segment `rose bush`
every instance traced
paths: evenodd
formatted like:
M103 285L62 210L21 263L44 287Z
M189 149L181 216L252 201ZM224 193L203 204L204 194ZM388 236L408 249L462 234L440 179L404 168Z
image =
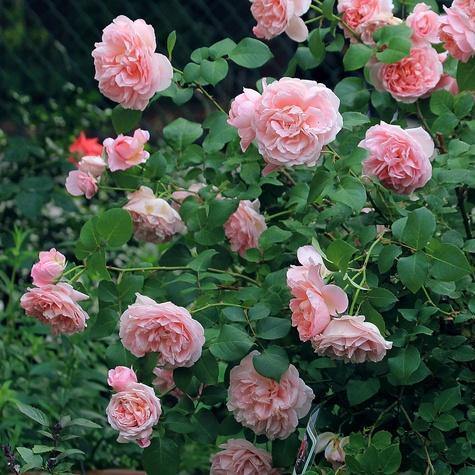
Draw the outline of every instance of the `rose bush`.
M457 1L442 14L435 2L398 8L388 1L254 1L249 10L258 22L253 34L266 40L282 33L302 42L281 78L263 78L255 85L246 83L229 104L219 104L210 89L226 77L230 67L259 68L273 57L269 46L248 37L236 43L228 38L194 52L182 70L173 61L174 33L167 40L168 59L157 51L154 29L143 20L118 16L105 30L93 53L100 92L118 104L111 112L115 135L104 140L102 150L86 151L66 179L66 191L91 206L71 252L57 244L49 252L43 251L31 272L33 284L20 300L25 312L49 327L54 338L75 333L72 345L97 345L104 349L101 374L114 391L104 412L118 442L143 449L143 465L148 474L203 473L250 475L291 473L311 409L318 406L316 461L310 460L307 473L391 474L396 473L472 473L474 464L473 347L474 278L472 260L475 244L472 234L475 133L473 117L473 2ZM179 117L161 130L141 130L141 110L158 107L168 97L181 106L196 93L206 98L215 109L202 124ZM47 459L37 447L21 452L24 470L47 467L51 473L65 473L56 457ZM323 61L341 61L347 74L336 83L311 78ZM38 408L23 404L20 411L45 426L49 418ZM184 466L188 447L206 454L206 460L192 467Z

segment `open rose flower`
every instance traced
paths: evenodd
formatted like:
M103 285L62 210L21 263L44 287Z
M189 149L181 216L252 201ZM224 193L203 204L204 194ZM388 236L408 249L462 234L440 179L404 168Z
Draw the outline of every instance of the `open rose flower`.
M349 437L345 437L341 438L336 434L329 432L325 432L318 435L317 446L315 451L317 454L324 451L324 455L326 460L331 463L335 470L345 462L345 453L344 448L349 442Z
M137 294L136 301L121 315L119 335L125 348L137 357L141 357L148 353L158 353L158 364L169 369L180 367L191 367L200 357L205 340L203 328L199 322L195 320L185 308L177 306L170 302L158 303L148 297Z
M365 139L359 143L359 147L366 149L369 153L369 157L363 162L363 173L368 176L377 177L384 186L400 194L410 194L416 189L422 187L430 180L432 173L431 159L434 153L434 142L428 133L422 128L403 129L399 126L388 124L382 121L381 124L370 127L366 133Z
M144 146L150 138L150 135L148 131L136 129L132 137L120 134L116 139L108 138L104 140L104 146L107 154L108 164L111 171L126 170L134 166L145 162L150 156L149 152L144 150Z
M294 280L303 280L308 278L309 269L313 267L320 266L319 268L321 277L324 278L332 273L328 270L325 265L322 257L316 249L313 246L307 245L298 248L297 253L297 258L300 266L291 265L291 266L287 273L287 278Z
M135 239L155 243L169 241L175 234L182 234L187 230L177 211L164 200L155 196L150 188L142 186L138 190L128 195L129 200L123 208L130 213L134 225Z
M107 383L117 392L126 390L126 389L130 384L138 382L137 377L133 369L126 367L122 366L118 366L115 368L109 370L108 375Z
M244 88L244 92L233 99L229 113L228 124L237 129L240 139L240 143L242 151L245 152L255 138L255 129L254 122L257 105L261 98L261 94L254 90L248 88Z
M65 256L54 248L53 248L48 251L43 251L39 253L39 261L32 266L31 273L32 281L35 286L40 287L56 282L62 274L66 266L66 260Z
M437 85L443 73L443 67L441 58L435 49L427 44L415 44L411 49L410 54L399 61L395 63L389 64L380 63L373 59L368 63L371 81L377 90L389 92L397 101L408 103L414 102L419 98L425 95Z
M264 434L271 440L287 438L297 427L299 418L306 416L310 409L311 403L314 397L313 391L299 378L299 374L295 366L290 365L288 369L282 376L280 382L260 375L253 367L253 356L259 355L259 351L254 351L241 360L239 365L234 367L230 373L230 383L228 391L228 400L227 407L229 411L233 412L235 419L245 427L252 429L257 435Z
M309 263L305 266L292 266L287 273L287 284L291 291L293 298L290 302L290 308L292 312L292 326L297 328L301 341L306 341L310 340L325 329L330 322L331 316L335 316L345 311L348 306L348 299L346 294L342 289L335 285L331 284L325 284L321 276L321 264L315 264Z
M283 166L290 167L299 165L314 166L318 161L323 146L333 141L342 127L343 121L338 109L340 102L337 96L329 89L325 85L312 81L293 78L283 78L264 87L262 97L256 108L255 121L256 139L259 151L268 165L263 170L264 175Z
M156 53L156 42L154 28L141 19L133 21L122 15L116 18L103 30L102 41L95 44L95 48L92 53L95 67L95 78L99 83L99 89L106 97L128 109L144 110L155 93L164 90L170 86L173 75L173 69L169 61L164 55Z
M375 362L381 361L386 356L386 351L392 348L392 342L386 341L382 336L378 328L373 324L369 322L365 322L365 316L350 316L346 315L339 318L333 319L323 332L312 339L312 344L315 350L319 355L337 359L341 359L347 362L358 363L362 363L367 360Z
M466 62L475 55L475 9L473 2L467 1L454 1L451 8L444 7L446 15L441 18L440 38L443 43L446 50L455 58L462 62Z
M258 448L248 441L244 439L231 439L219 446L221 450L211 457L211 466L210 475L279 475L280 471L272 467L272 457L270 453L264 450Z
M256 37L269 40L285 32L291 39L297 42L302 42L306 40L308 36L308 29L301 16L305 14L310 8L311 0L250 0L251 4L251 12L258 25L253 27L253 32Z
M94 176L89 173L84 172L79 170L70 171L66 179L65 185L67 192L73 196L84 196L88 199L90 199L97 193L98 189L98 184L97 180Z
M258 199L253 202L246 200L241 200L237 209L229 218L224 226L225 235L229 239L232 250L243 256L248 249L257 248L260 236L267 228L264 217L259 212L260 205Z
M86 321L89 317L87 313L81 308L77 302L88 299L88 296L78 291L74 290L72 286L66 283L59 283L57 284L48 284L41 287L31 288L21 297L20 302L21 306L29 316L36 318L43 323L49 325L53 334L72 334L80 332L84 330L86 326Z
M122 443L134 442L143 448L150 446L150 440L153 430L153 426L157 424L162 411L161 407L160 400L155 394L152 388L144 384L131 382L126 388L118 392L113 395L106 409L109 424L113 429L119 431L117 442Z
M76 165L79 159L85 156L101 156L103 147L99 142L98 137L91 138L87 138L84 132L80 132L79 136L73 141L69 147L69 151L71 154L68 161Z
M106 168L106 164L104 160L101 156L96 156L88 155L81 158L78 164L78 170L85 173L89 174L98 179L104 172Z
M435 12L425 3L418 3L414 8L411 14L407 17L406 21L407 25L411 28L413 33L412 38L415 42L420 41L432 43L440 43L439 33L441 22L441 17Z

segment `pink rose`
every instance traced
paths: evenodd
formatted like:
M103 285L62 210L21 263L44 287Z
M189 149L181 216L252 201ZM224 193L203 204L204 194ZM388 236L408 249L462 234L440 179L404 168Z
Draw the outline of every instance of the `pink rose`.
M283 78L264 87L261 100L257 105L255 117L256 139L260 153L268 164L263 171L265 175L282 166L289 167L299 165L313 166L317 163L323 146L333 141L342 127L343 121L338 109L340 102L337 96L329 89L325 85L312 81L293 78Z
M248 441L244 439L230 439L225 443L220 445L221 451L212 456L210 475L278 475L280 471L272 467L272 457L270 453L264 450L258 448Z
M183 396L183 392L178 388L176 386L173 376L173 370L159 367L157 367L152 371L155 377L152 383L158 390L161 395L168 393L173 396L179 399Z
M365 322L365 316L350 316L346 315L339 318L333 319L322 334L318 335L312 340L312 344L316 352L320 355L355 363L362 363L367 360L377 362L383 359L386 354L386 350L392 349L392 342L386 341L382 336L378 328L373 324L369 322Z
M207 185L200 183L194 183L186 190L178 190L172 193L171 197L173 201L171 206L178 212L182 203L190 196L198 196L199 191Z
M308 29L301 16L305 14L310 7L311 0L250 0L251 4L251 12L257 24L253 29L254 35L259 38L263 38L269 40L285 32L293 41L302 42L306 40L308 36Z
M234 367L230 373L230 383L228 391L228 400L227 407L229 411L233 412L236 421L253 430L257 435L264 434L270 439L285 439L295 430L298 424L298 419L304 417L309 411L314 395L312 390L299 378L299 374L295 366L290 365L288 369L282 376L280 382L260 375L255 371L252 358L260 353L254 350L242 360L239 365Z
M154 28L141 19L133 21L122 15L116 18L103 30L102 41L95 44L95 48L92 53L95 67L95 79L98 80L100 92L113 101L119 103L122 107L130 109L144 110L155 93L166 89L170 86L173 75L173 69L169 61L164 55L156 53L156 42Z
M79 136L73 141L69 147L69 151L71 154L68 161L76 165L79 159L85 156L91 155L93 156L102 154L102 146L99 142L97 137L91 138L87 138L84 132L80 132Z
M88 173L78 170L74 170L69 172L68 176L65 183L66 190L73 196L80 196L84 195L88 199L90 199L97 193L98 189L97 179L92 175Z
M301 246L297 251L297 258L301 266L295 266L293 264L287 272L288 280L290 275L291 280L301 280L308 279L308 272L311 267L319 266L320 274L323 279L332 273L326 268L322 257L314 247L309 245L305 246Z
M169 240L176 234L182 234L187 230L177 211L172 208L166 201L160 198L156 198L151 189L142 185L138 190L128 195L129 200L123 208L129 212L132 218L134 226L136 239L148 242L165 242Z
M455 58L462 62L466 62L475 55L475 7L467 1L454 2L451 8L444 7L446 15L442 17L442 22L440 32L440 38L443 43L446 50Z
M66 266L66 260L65 256L54 248L50 249L52 250L39 252L39 261L32 266L31 273L32 281L35 286L41 287L53 283L59 279L63 272Z
M419 44L413 46L408 56L395 63L389 64L380 63L375 60L370 60L368 64L371 80L376 89L380 91L387 91L398 101L409 103L415 102L418 98L423 96L437 85L443 73L443 66L440 58L436 50L429 45L423 45Z
M321 264L314 264L315 261L306 261L302 259L308 265L298 266L291 266L287 273L287 284L291 291L293 298L290 302L290 308L292 312L292 326L297 328L301 341L306 341L310 340L325 329L330 322L331 317L343 312L348 308L348 299L346 294L342 289L335 285L329 284L325 284L321 276ZM300 252L307 258L307 249ZM312 246L304 246L308 248Z
M29 316L36 318L43 323L50 325L53 335L62 334L72 334L80 332L84 330L86 326L86 321L89 317L87 313L79 306L77 302L88 299L88 296L78 291L74 290L72 286L66 283L61 283L57 284L48 284L41 287L31 288L21 297L20 302L21 306Z
M415 189L423 187L430 180L432 173L432 167L430 161L434 153L434 142L428 133L422 128L403 129L399 126L381 122L381 124L370 127L366 133L365 139L359 143L359 147L363 148L369 152L369 156L363 163L363 173L368 176L377 177L384 186L400 194L411 194Z
M162 411L160 401L156 396L152 388L144 384L138 383L130 383L127 388L113 395L106 409L109 424L115 430L119 431L117 442L122 443L133 442L137 443L140 447L145 448L150 445L150 440L153 430L153 426L157 424Z
M101 156L84 156L79 160L78 167L79 171L89 174L96 178L100 177L104 172L106 168L106 164L104 160Z
M127 136L120 134L116 139L108 138L104 140L104 145L107 155L109 167L111 171L126 170L134 166L145 162L150 156L149 152L144 150L144 145L148 142L150 135L148 131L137 129L134 133L133 137Z
M231 248L234 252L238 252L243 257L247 249L258 248L259 237L267 228L264 217L259 212L260 205L258 199L253 202L246 200L241 200L237 209L229 218L224 225L224 231L226 236L230 242Z
M325 459L332 464L333 468L336 469L345 462L345 453L344 448L349 442L349 437L345 437L341 438L337 435L328 431L323 433L319 434L317 443L316 452L317 454L324 450Z
M441 23L441 17L435 12L425 3L418 3L414 8L411 14L407 17L406 21L407 25L411 28L413 33L412 37L414 41L420 41L432 43L440 43L439 35L439 31Z
M107 383L117 392L121 391L125 391L130 384L138 382L136 374L133 369L126 367L122 366L118 366L115 368L109 370L108 375Z
M361 24L357 27L355 31L359 34L362 42L367 45L372 47L376 45L376 43L373 38L374 33L381 28L385 26L397 25L403 22L398 18L391 15L383 14L375 17ZM350 39L354 40L354 38L351 34Z
M337 10L344 22L353 30L357 31L360 26L367 22L377 19L381 19L387 17L392 17L393 4L391 0L338 0L337 6ZM342 25L346 37L352 38L352 34Z
M125 348L137 357L141 357L148 353L158 353L158 364L169 369L180 367L191 367L200 357L205 340L203 328L199 322L195 320L185 308L177 306L170 302L158 303L148 297L137 294L136 302L132 305L121 315L119 335Z
M438 90L444 90L448 91L451 95L457 95L459 92L458 84L455 78L445 73L443 73L439 81L436 86L425 95L421 97L424 98L428 97L434 92Z
M256 107L262 97L257 91L250 89L244 87L244 92L239 95L232 101L229 113L228 124L236 128L240 139L240 143L242 151L245 152L255 138L255 132L254 123Z

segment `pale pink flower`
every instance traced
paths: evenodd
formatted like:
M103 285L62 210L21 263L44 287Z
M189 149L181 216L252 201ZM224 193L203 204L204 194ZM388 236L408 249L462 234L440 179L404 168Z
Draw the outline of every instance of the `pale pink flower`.
M418 3L414 8L411 14L407 17L406 22L408 26L413 30L412 39L417 42L418 41L433 43L440 43L439 33L441 22L441 17L436 12L432 11L430 6L425 3Z
M383 27L397 25L403 22L402 20L392 15L385 14L381 14L376 16L370 20L363 23L358 26L355 31L359 34L362 42L367 45L372 47L376 45L373 36L376 31ZM356 41L352 34L350 37L351 40Z
M158 364L169 369L180 367L191 367L200 357L205 340L203 328L199 322L193 319L189 312L185 308L177 306L170 302L158 303L148 297L137 294L136 301L121 315L119 335L123 344L134 356L141 357L148 353L158 353Z
M155 377L152 382L154 386L158 389L159 393L163 395L163 394L168 393L173 396L179 399L183 396L183 392L178 388L176 386L173 375L173 369L169 369L163 368L157 366L153 371Z
M237 422L251 429L258 435L264 434L270 439L284 439L294 432L298 424L298 419L306 416L310 409L311 403L314 397L313 391L299 377L299 373L292 364L282 376L279 382L261 375L253 367L253 357L260 353L254 350L242 360L239 365L234 367L230 373L230 383L228 391L228 400L227 407L233 414Z
M183 189L184 190L178 190L173 192L171 196L172 200L172 207L178 212L181 206L181 205L189 196L193 196L197 197L200 190L206 186L205 184L201 183L192 183L187 190Z
M98 185L97 180L94 176L89 173L84 172L79 170L70 171L66 179L65 186L67 191L73 196L84 196L88 199L90 199L97 193L98 189Z
M395 63L389 64L380 63L375 60L370 60L368 64L371 80L376 89L380 91L387 91L398 101L408 103L414 102L436 86L442 76L443 70L442 62L436 50L429 45L415 44L412 48L409 55Z
M253 202L246 200L241 200L237 209L229 218L224 225L224 231L226 236L230 242L231 249L243 256L248 249L254 248L258 248L259 238L267 228L264 217L259 212L260 205L258 199Z
M331 463L334 469L338 468L341 465L345 462L345 454L344 448L349 442L349 437L345 437L341 438L336 434L329 432L325 432L318 435L318 439L317 443L316 452L317 454L324 451L324 455L326 460Z
M113 369L110 369L108 373L108 377L107 381L108 385L112 387L117 392L126 390L130 384L138 382L136 374L133 369L126 367L122 366L118 366Z
M65 256L54 248L53 248L48 251L43 251L39 253L39 261L32 266L31 273L32 281L35 286L41 287L48 284L51 284L58 280L62 274L66 266L66 260Z
M323 333L313 338L312 344L316 352L320 355L355 363L362 363L367 360L375 362L381 361L386 356L386 351L392 348L392 342L385 340L376 326L369 322L365 322L365 316L350 316L346 315L332 320Z
M78 291L74 290L72 286L66 283L59 283L57 284L48 284L41 287L29 288L27 292L21 297L20 301L21 307L25 310L26 314L35 318L45 324L50 325L53 334L72 334L80 332L84 330L86 326L86 321L89 317L87 313L81 308L77 302L88 299L88 296Z
M176 234L182 234L186 231L186 227L177 211L164 200L155 196L150 188L142 186L138 190L128 195L129 200L123 208L130 213L134 226L136 239L149 242L165 242L169 240Z
M257 91L250 89L244 88L244 92L233 99L229 113L228 124L236 128L240 139L240 143L242 151L245 152L255 138L255 129L254 122L257 104L260 102L261 96Z
M251 4L251 13L258 24L253 28L253 32L256 37L269 40L285 32L293 41L302 42L306 40L308 36L308 29L301 16L305 14L310 8L311 0L250 0Z
M319 266L320 274L323 279L332 273L326 267L322 257L314 247L310 245L306 245L298 248L297 253L297 259L301 265L297 266L291 265L291 266L287 273L288 279L298 280L308 279L308 272L311 267Z
M264 87L261 100L257 105L255 117L256 139L259 151L268 165L263 170L264 175L282 166L290 167L298 165L315 166L320 156L323 146L333 141L342 127L343 121L338 109L340 102L337 96L323 84L312 81L293 78L283 78Z
M377 177L384 186L400 194L411 194L415 189L423 187L430 180L432 173L431 159L434 154L434 142L428 133L422 128L403 129L399 126L382 123L371 127L367 130L364 140L359 143L359 147L363 148L369 152L369 156L363 163L363 173L368 176Z
M440 30L440 38L443 43L446 50L455 58L462 62L466 62L475 55L475 16L473 2L465 1L454 2L451 8L444 7L446 15L442 17L442 22Z
M306 265L300 266L292 266L287 273L287 283L293 297L289 305L292 312L292 326L297 328L301 342L310 340L323 331L330 322L331 316L335 316L345 311L348 306L348 299L346 293L338 286L331 284L325 284L321 275L322 269L321 264L317 263L318 259L312 254L310 250L304 249L299 256ZM306 261L305 257L314 258ZM304 247L313 249L310 245Z
M95 156L89 155L81 158L78 164L79 171L89 174L96 178L100 177L104 172L106 168L106 164L104 160L101 156Z
M272 467L272 457L270 453L264 450L258 448L248 441L244 439L230 439L225 443L218 446L222 450L211 456L211 464L210 475L277 475L282 472Z
M155 394L152 388L144 384L131 382L125 389L114 394L111 399L106 409L108 421L112 428L120 433L116 442L123 443L134 442L144 449L150 445L150 440L153 430L153 426L157 424L162 411L161 407L160 400Z
M459 92L459 88L457 82L455 78L445 73L443 73L439 81L436 86L425 95L421 97L424 98L428 97L434 92L438 90L444 90L448 91L451 95L457 95Z
M173 75L173 69L169 61L164 55L156 53L156 42L154 28L141 19L133 21L122 15L116 18L103 30L102 41L95 44L95 48L92 53L95 67L95 78L99 83L99 89L106 97L128 109L144 110L155 93L166 89L170 86Z
M107 155L108 165L111 171L126 170L134 166L145 162L150 156L149 152L144 150L144 146L148 141L150 137L149 132L141 129L136 129L132 137L120 134L116 139L109 138L105 139L103 143Z

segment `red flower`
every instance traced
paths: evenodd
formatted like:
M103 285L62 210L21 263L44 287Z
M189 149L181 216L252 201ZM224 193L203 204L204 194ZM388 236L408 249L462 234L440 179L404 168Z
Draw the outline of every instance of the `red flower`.
M71 154L67 160L76 165L80 159L84 156L94 156L101 155L103 147L99 142L97 137L91 138L87 138L84 132L81 132L77 138L73 142L69 147L69 151Z

